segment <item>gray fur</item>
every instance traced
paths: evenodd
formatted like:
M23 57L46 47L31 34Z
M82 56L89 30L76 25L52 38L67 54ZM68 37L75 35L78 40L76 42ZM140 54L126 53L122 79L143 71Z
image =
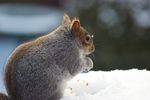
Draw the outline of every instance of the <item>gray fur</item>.
M16 94L16 100L58 100L62 97L64 88L67 80L71 79L72 77L81 72L87 70L91 69L93 67L93 63L91 59L85 56L84 52L80 46L77 43L72 34L68 28L62 25L60 27L51 33L43 37L48 40L46 41L45 41L41 44L40 45L28 48L27 52L19 59L14 62L15 66L14 73L15 73L14 78L14 82ZM31 42L27 43L26 44L27 45ZM25 44L24 44L20 46L24 46Z

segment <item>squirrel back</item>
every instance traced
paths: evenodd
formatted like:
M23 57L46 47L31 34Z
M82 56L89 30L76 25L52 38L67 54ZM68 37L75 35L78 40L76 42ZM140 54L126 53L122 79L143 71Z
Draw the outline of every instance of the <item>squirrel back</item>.
M94 52L95 48L93 42L91 34L88 32L82 27L81 27L79 19L76 18L71 21L68 15L65 15L62 24L54 31L44 36L42 36L32 41L22 44L16 48L8 60L5 71L5 81L6 89L8 94L8 98L5 94L0 94L0 100L8 100L9 97L12 100L58 100L62 97L66 82L77 74L81 72L89 70L93 67L93 63L91 59L86 56L93 52Z

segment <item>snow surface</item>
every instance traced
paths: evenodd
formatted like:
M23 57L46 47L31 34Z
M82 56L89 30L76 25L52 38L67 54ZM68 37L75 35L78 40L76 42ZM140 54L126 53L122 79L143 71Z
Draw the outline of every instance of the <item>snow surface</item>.
M61 100L150 100L150 72L145 70L140 70L132 69L134 70L129 70L125 71L117 70L109 72L97 71L96 72L92 71L88 73L85 73L77 75L77 76L70 81L68 82L67 87L65 91L64 96Z
M138 70L135 69L131 70L125 70L127 71L118 70L105 72L101 71L90 71L89 73L85 73L81 74L78 75L68 82L67 86L65 90L63 98L60 100L150 100L150 72L145 70ZM0 91L4 93L6 92L1 88L0 87Z

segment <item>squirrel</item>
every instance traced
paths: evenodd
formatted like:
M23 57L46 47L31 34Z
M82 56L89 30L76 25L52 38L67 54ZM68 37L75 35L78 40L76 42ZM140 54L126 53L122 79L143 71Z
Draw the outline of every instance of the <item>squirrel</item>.
M22 44L15 49L9 58L6 64L4 82L5 80L5 85L7 92L8 95L2 94L0 94L0 100L59 100L63 95L64 89L67 81L72 78L77 74L84 71L89 71L92 67L93 69L93 62L89 56L88 58L88 55L94 52L95 48L92 37L92 34L85 30L80 24L80 20L77 18L75 18L71 21L68 15L66 13L63 18L62 24L56 29L50 33L43 36L37 38L33 40Z

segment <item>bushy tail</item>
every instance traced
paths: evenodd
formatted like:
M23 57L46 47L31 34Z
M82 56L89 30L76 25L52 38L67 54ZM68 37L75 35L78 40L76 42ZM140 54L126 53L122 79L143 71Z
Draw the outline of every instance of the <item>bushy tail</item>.
M0 93L0 100L10 100L7 95Z

